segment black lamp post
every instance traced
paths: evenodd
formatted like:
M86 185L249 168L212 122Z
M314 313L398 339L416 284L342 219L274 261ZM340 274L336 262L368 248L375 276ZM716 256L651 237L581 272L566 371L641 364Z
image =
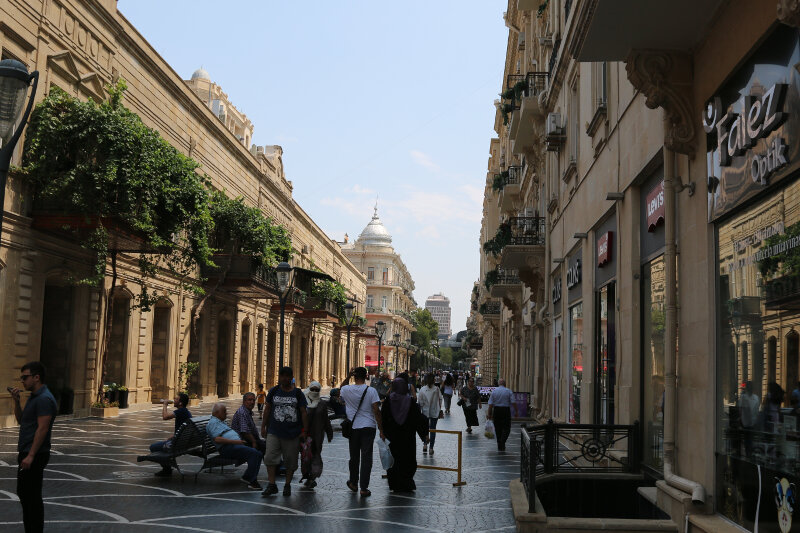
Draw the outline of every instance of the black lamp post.
M7 177L13 151L20 137L32 109L34 99L38 84L39 71L29 73L25 65L17 60L7 59L0 61L0 147L0 201L0 236L2 232L2 221L4 209L4 200ZM24 113L21 114L25 101L26 94L32 81L33 85Z
M382 321L378 321L376 324L376 332L378 336L378 349L379 347L378 354L378 373L381 374L381 368L382 346L382 340L386 330L386 324Z
M398 373L399 349L401 343L400 342L400 334L395 332L394 337L394 345L396 349L395 352L395 362L394 360L395 368L395 375L399 374Z
M355 318L354 310L355 308L352 303L349 303L344 306L345 312L345 323L347 327L346 359L346 372L349 376L350 368L350 336L351 328Z
M291 292L292 276L293 268L286 262L280 262L276 268L279 293L280 311L281 309L280 322L279 357L279 369L284 367L284 352L285 344L284 340L285 318L285 307L288 296Z

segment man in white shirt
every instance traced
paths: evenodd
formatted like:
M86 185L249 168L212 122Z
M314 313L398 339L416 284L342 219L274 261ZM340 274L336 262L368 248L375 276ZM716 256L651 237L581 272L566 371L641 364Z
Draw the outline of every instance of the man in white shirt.
M438 386L435 386L433 373L426 376L426 384L418 393L418 401L422 414L428 418L429 428L435 430L439 419L443 417L442 406L442 395ZM434 445L436 436L436 432L430 432L430 455L434 455ZM428 444L424 444L423 449L423 454L428 454Z
M367 370L363 366L351 370L348 376L340 385L340 396L346 407L347 419L352 421L352 434L349 440L349 448L350 456L349 465L350 475L346 485L351 491L356 492L360 482L361 496L366 497L371 494L368 489L372 466L373 446L377 426L381 439L385 439L383 432L380 410L380 400L376 389L366 384ZM352 377L356 380L354 385L347 385Z
M513 401L513 394L511 390L507 388L505 379L498 380L498 387L493 390L489 399L489 407L487 415L487 420L494 420L496 438L498 447L498 451L505 451L505 444L510 434L511 426L511 413L510 408Z

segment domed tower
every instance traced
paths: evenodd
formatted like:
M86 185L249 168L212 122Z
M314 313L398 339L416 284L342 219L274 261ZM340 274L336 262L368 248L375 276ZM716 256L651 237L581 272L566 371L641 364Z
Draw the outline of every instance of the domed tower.
M360 234L356 242L357 247L366 247L370 246L392 248L392 238L388 231L380 219L377 212L377 204L374 209L374 213L371 220Z

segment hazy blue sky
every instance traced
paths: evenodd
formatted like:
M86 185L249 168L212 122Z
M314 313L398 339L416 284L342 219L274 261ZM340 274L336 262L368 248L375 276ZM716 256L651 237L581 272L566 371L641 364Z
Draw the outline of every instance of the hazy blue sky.
M377 195L379 212L416 284L415 298L421 307L428 296L441 291L451 299L454 332L465 328L471 288L479 273L478 242L487 159L494 118L493 102L501 88L507 33L501 16L507 4L503 0L311 1L283 1L119 0L118 8L179 74L187 79L201 65L254 124L254 143L261 145L282 144L287 178L293 182L295 198L329 236L340 241L347 232L354 240L370 220Z

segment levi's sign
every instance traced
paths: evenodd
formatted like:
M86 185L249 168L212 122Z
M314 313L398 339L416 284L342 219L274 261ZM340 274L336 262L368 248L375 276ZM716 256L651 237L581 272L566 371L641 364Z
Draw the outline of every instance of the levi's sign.
M609 263L612 258L611 254L612 238L613 233L609 231L600 236L597 242L597 266L602 267Z
M647 195L646 202L648 232L654 232L659 223L663 223L665 214L664 199L664 185L663 180Z
M723 114L722 102L720 97L713 98L706 107L703 118L704 129L708 133L715 133L720 167L728 167L732 165L734 157L741 156L756 145L757 141L765 138L787 120L788 114L783 111L788 85L784 83L776 83L761 95L747 95L743 97L743 106L741 115L728 110ZM753 154L749 170L750 177L755 184L767 185L770 174L787 163L785 141L780 137L776 137L767 145L766 150Z

